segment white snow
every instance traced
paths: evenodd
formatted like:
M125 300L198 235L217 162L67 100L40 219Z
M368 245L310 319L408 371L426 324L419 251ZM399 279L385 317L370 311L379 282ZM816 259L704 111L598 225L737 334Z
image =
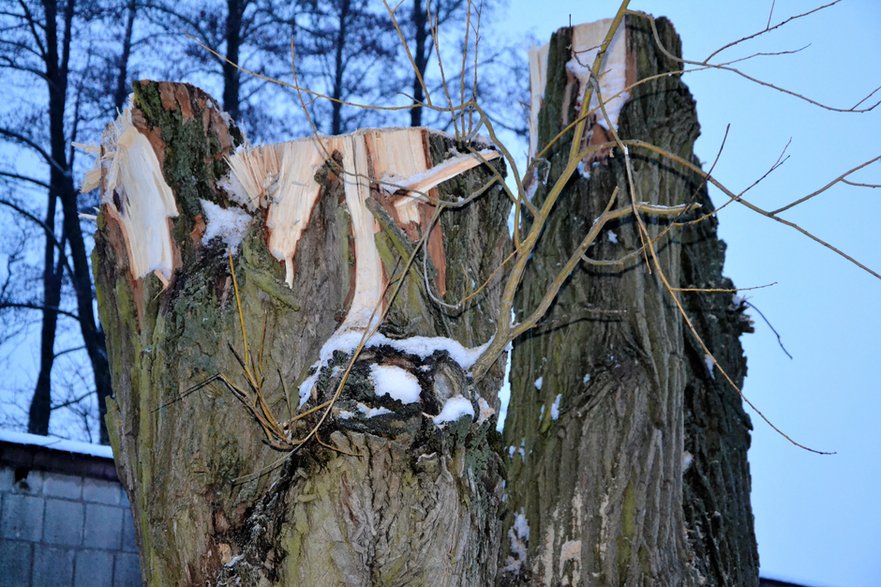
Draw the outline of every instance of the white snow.
M585 179L591 179L591 173L589 169L588 170L583 161L580 161L577 165L577 170L580 175Z
M552 420L556 421L559 416L559 411L562 395L558 394L555 399L552 405L550 413Z
M310 398L312 393L313 388L323 366L317 363L312 367L315 369L314 373L305 379L300 385L298 391L299 399L298 408L302 408Z
M693 455L688 451L683 451L681 466L682 472L683 474L689 469L693 462Z
M401 339L390 339L380 333L376 333L365 342L365 348L381 346L388 346L400 352L410 354L425 359L437 351L446 351L452 360L466 370L470 369L493 339L477 347L467 348L457 341L448 338L419 336ZM349 354L354 352L363 336L361 331L345 331L331 336L324 344L319 353L319 360L313 364L314 373L305 379L299 388L300 408L307 402L321 369L327 365L336 350Z
M588 385L590 383L591 379L591 374L587 373L583 376L582 381L584 385Z
M530 528L527 520L522 510L521 510L515 514L514 522L512 528L516 534L516 536L524 541L528 542L530 535Z
M54 450L86 455L111 459L113 458L112 448L108 446L92 444L84 442L63 439L55 436L45 436L0 429L0 441L15 444L45 447Z
M543 377L539 376L534 382L535 389L539 391L542 389L543 381Z
M477 422L479 425L495 414L495 411L483 397L478 398L479 413Z
M539 422L541 422L544 418L545 406L543 403L540 407Z
M610 230L608 230L606 234L607 236L608 241L613 244L618 244L619 240L617 235L614 231Z
M450 358L466 370L470 369L493 340L491 339L479 347L467 348L457 341L443 337L434 337L418 336L401 339L389 339L378 333L370 341L370 346L387 345L401 352L418 356L424 359L430 356L437 351L445 351L449 354Z
M465 416L469 416L473 418L475 414L473 407L470 401L461 395L456 395L446 400L439 414L433 418L435 425L439 425L450 422L454 422Z
M246 211L237 207L223 208L212 202L200 198L200 203L205 215L206 229L202 239L202 244L207 244L214 238L221 238L225 245L234 252L238 250L238 248L246 234L252 218Z
M368 418L372 418L374 417L394 413L387 408L383 407L374 407L372 408L360 402L358 402L356 406L359 412Z
M377 395L386 395L405 404L415 403L420 400L421 387L416 376L400 367L390 365L372 364L370 370L370 375Z
M526 560L527 556L527 548L530 532L528 523L521 509L515 516L513 525L508 531L508 535L510 542L510 548L511 554L506 561L506 567L502 570L509 571L517 571Z
M707 353L704 358L704 362L708 373L711 379L715 380L715 375L714 371L715 363L713 358Z

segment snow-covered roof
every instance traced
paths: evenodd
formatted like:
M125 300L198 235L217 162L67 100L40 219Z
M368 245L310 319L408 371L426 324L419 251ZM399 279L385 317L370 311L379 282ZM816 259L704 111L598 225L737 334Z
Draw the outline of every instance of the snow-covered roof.
M113 459L112 448L108 446L64 439L56 436L45 436L0 429L0 442L32 446L38 446L53 450L104 458Z

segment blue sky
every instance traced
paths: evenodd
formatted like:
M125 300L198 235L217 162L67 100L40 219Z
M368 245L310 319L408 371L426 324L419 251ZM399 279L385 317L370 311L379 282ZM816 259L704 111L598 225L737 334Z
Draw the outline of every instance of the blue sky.
M818 456L793 447L755 416L752 451L753 502L763 575L818 586L874 587L881 584L881 462L878 453L881 406L877 370L881 316L875 304L881 297L881 282L792 230L735 205L720 214L720 233L729 245L725 271L740 288L778 282L776 286L746 293L780 333L792 360L781 351L771 330L755 314L757 333L743 337L750 369L744 391L782 430L811 447L838 452L833 456ZM857 164L880 155L881 108L867 114L831 113L725 73L712 70L684 76L697 101L702 133L696 149L703 162L714 158L727 124L732 124L728 142L714 175L737 192L747 186L772 165L791 137L790 160L750 193L754 203L772 209L811 192ZM742 66L750 74L833 106L848 107L881 83L881 3L870 0L844 0L837 5L722 55L736 58L760 51L781 51L811 45L799 54L756 59ZM876 270L881 270L881 252L878 222L881 190L840 186L784 215ZM686 58L701 60L727 42L763 29L767 23L772 1L632 1L630 8L670 17L681 35ZM514 0L501 25L514 34L530 33L545 43L552 31L571 22L580 23L613 16L619 3L611 0L536 2L532 0ZM820 2L776 1L773 22L810 9ZM876 163L850 179L868 183L881 183L881 163ZM717 205L725 200L718 192L712 195Z

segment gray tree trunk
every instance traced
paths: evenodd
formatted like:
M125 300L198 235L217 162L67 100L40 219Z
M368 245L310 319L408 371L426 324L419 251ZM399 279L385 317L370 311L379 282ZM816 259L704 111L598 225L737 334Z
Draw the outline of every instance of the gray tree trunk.
M315 439L289 452L270 449L257 421L223 381L216 380L189 393L196 385L220 374L240 391L249 389L240 359L260 375L263 400L280 421L296 411L298 386L311 374L321 348L340 327L355 294L359 244L350 216L346 183L355 177L336 151L299 183L316 180L322 189L290 263L291 288L285 284L286 268L268 251L267 238L275 230L259 207L234 260L251 360L245 354L229 262L220 240L201 242L209 218L200 199L243 212L217 184L229 171L224 159L242 139L235 126L228 126L212 99L193 87L180 84L138 82L131 119L140 135L148 138L180 214L168 220L173 244L172 271L160 278L132 274L132 239L121 219L134 214L132 185L105 191L95 249L99 307L106 332L116 396L110 403L109 426L119 471L134 508L145 580L151 585L241 584L246 585L477 585L491 583L496 573L500 527L501 463L495 443L494 419L465 417L438 427L433 420L450 396L462 395L477 415L484 402L478 395L495 398L502 375L501 364L476 390L456 354L415 350L413 336L447 337L471 348L487 341L494 331L499 288L490 286L463 311L445 310L430 299L426 285L450 301L460 298L481 282L508 252L507 204L497 187L464 207L445 210L429 240L429 259L406 263L435 206L420 203L421 222L406 224L389 212L390 197L378 189L373 171L361 169L358 181L371 181L369 206L380 227L374 239L387 283L404 282L380 331L390 339L408 341L409 348L391 342L365 348L355 361L344 390ZM418 402L405 404L377 392L371 372L375 365L403 369L421 390ZM348 353L336 352L323 363L304 411L331 397L348 363ZM475 192L492 177L483 164L430 191L428 197L454 201ZM430 164L437 164L467 148L439 135L418 131ZM304 438L322 411L291 424L287 438ZM282 180L280 176L260 177L263 186ZM101 180L107 189L111 177L105 164ZM369 418L371 407L389 411Z
M758 578L758 560L749 499L750 481L747 459L750 423L738 395L711 366L661 282L647 255L635 254L622 264L583 264L569 280L541 325L514 343L511 378L512 395L504 434L508 464L508 501L502 559L505 581L515 585L756 585ZM637 196L631 194L621 149L614 149L611 158L587 165L590 179L575 175L554 210L515 305L519 319L534 309L561 265L605 207L614 188L619 188L618 208L636 201L665 205L699 202L703 213L712 209L702 178L650 152L631 147ZM634 87L619 117L620 139L641 139L694 162L693 145L699 133L694 101L677 73ZM658 262L673 288L732 288L732 283L721 275L725 245L717 239L715 218L673 229L656 243ZM738 336L750 327L728 293L681 293L680 297L698 332L721 365L739 386L747 369ZM572 29L562 29L553 36L548 52L544 98L539 118L539 149L577 116L571 63ZM647 17L629 14L625 19L628 83L682 67L658 51ZM620 258L642 246L633 217L609 227L613 230L587 252L600 262ZM547 155L550 186L568 161L571 132ZM681 55L680 42L668 20L657 19L661 41L672 54ZM669 228L669 222L645 219L652 238ZM611 139L595 124L591 136L598 142ZM547 189L540 185L533 202L540 206Z

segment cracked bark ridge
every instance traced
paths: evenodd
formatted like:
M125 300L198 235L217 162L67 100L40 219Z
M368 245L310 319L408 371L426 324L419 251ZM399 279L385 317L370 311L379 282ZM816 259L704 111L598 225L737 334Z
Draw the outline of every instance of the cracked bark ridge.
M118 470L133 505L145 582L154 585L254 584L264 585L413 584L470 585L491 583L497 560L501 474L493 419L462 418L439 428L423 412L436 415L448 396L462 395L478 413L482 396L494 399L503 375L502 363L477 387L446 351L416 353L390 344L369 347L355 362L351 378L319 438L336 451L314 442L287 456L268 447L257 424L227 389L217 381L187 394L193 386L221 373L242 390L248 385L235 356L244 352L225 244L221 238L203 242L207 221L201 200L252 217L235 251L235 268L251 352L260 358L265 400L281 420L297 409L297 386L314 372L317 381L313 403L331 396L347 353L335 352L317 374L313 371L321 347L343 324L353 298L358 263L346 171L337 165L346 155L335 151L303 180L316 181L321 191L296 247L290 274L268 248L267 208L243 204L229 189L229 158L243 137L203 91L185 84L146 82L136 83L131 122L148 139L179 213L166 219L176 254L165 283L154 274L132 275L124 226L108 207L123 203L125 193L106 194L98 225L94 258L99 308L105 328L115 390L108 417ZM486 342L495 329L500 289L491 286L462 312L451 312L430 301L426 282L438 292L438 250L444 255L446 301L458 300L489 274L509 251L506 222L509 206L497 187L463 208L445 210L435 228L442 243L402 275L403 262L427 226L399 226L392 215L384 214L381 198L390 198L369 171L359 188L374 219L372 240L386 278L404 280L400 295L392 302L381 332L392 341L420 336L450 338L469 348ZM404 368L419 382L420 396L413 404L392 399L369 376L376 363ZM493 176L483 163L429 190L428 197L454 201L482 187ZM432 166L469 151L444 136L422 130L419 136ZM112 165L104 162L98 180L105 184Z
M522 585L757 585L758 563L749 498L749 420L735 391L708 372L703 356L654 271L650 273L641 254L620 266L582 264L564 287L542 324L514 344L511 379L512 394L504 436L509 471L507 512L502 549L503 583ZM603 209L616 185L620 189L617 208L636 200L671 206L699 200L707 211L711 206L700 177L650 154L631 149L637 195L630 194L622 153L616 148L608 160L592 162L585 174L572 178L548 222L515 305L518 316L531 312L563 261ZM618 132L622 139L641 139L690 160L699 131L693 98L677 73L633 88L620 113ZM656 244L658 260L673 287L733 287L721 274L725 246L717 239L715 219L689 228L675 229ZM747 367L738 338L745 325L729 294L681 294L699 332L725 369L740 383ZM568 70L572 29L561 29L551 39L546 61L546 87L538 116L539 150L577 114L568 98L576 81ZM628 78L640 79L681 68L657 51L647 17L635 14L625 17ZM616 259L642 245L633 219L618 222L587 254L597 260ZM550 186L568 158L570 142L565 139L548 153ZM670 52L681 55L680 39L667 19L656 20L662 41ZM654 237L667 227L666 222L646 220L648 232ZM540 206L548 187L539 184L534 202Z

